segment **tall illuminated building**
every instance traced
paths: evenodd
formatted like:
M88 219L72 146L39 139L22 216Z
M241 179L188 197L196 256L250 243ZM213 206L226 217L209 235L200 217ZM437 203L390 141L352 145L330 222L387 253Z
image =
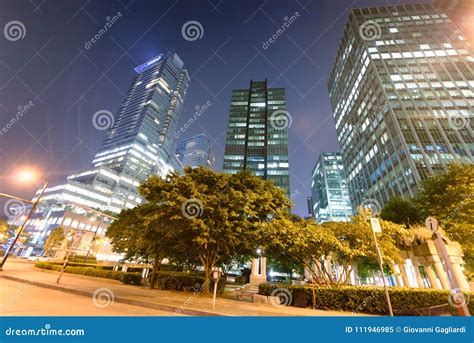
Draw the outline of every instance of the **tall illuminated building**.
M230 111L223 167L223 171L229 173L236 173L245 169L249 170L252 174L274 182L279 187L286 191L287 195L290 195L288 149L288 128L291 118L286 111L285 88L268 88L266 81L250 81L250 89L239 89L232 92Z
M45 192L44 200L62 200L71 201L94 208L118 213L122 208L131 208L143 202L135 189L151 175L158 175L163 177L171 171L182 169L181 163L174 154L173 136L174 136L188 86L189 76L183 62L176 53L160 55L135 68L136 75L133 80L127 94L115 116L99 113L93 119L94 125L110 124L108 131L92 162L92 168L69 176L66 183L50 187Z
M421 180L431 175L446 171L450 162L473 163L474 143L472 127L474 102L474 61L471 44L460 32L447 14L431 3L355 9L350 13L334 63L328 85L340 147L352 203L355 207L369 199L374 199L382 204L395 195L414 196Z
M181 162L184 167L190 167L195 168L201 166L206 168L213 169L215 161L214 153L212 149L212 143L209 137L205 134L198 134L191 137L181 140L178 144L176 148L176 154L178 158Z
M313 169L311 186L313 203L313 211L316 221L320 223L331 221L350 221L353 213L347 186L346 176L344 170L340 153L321 153Z

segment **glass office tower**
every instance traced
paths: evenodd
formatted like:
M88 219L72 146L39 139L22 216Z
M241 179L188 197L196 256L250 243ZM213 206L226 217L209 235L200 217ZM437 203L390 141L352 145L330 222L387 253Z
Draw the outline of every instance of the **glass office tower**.
M151 175L166 176L170 171L182 169L181 164L174 153L173 139L189 82L189 76L184 64L177 54L173 53L168 55L160 55L135 68L136 75L127 94L114 118L109 118L112 124L92 163L93 168L67 177L67 183L50 187L46 190L44 200L68 200L94 208L118 212L124 208L132 208L143 201L135 189Z
M350 13L336 57L328 85L339 143L346 172L352 204L356 207L366 199L375 199L382 204L394 195L413 196L421 180L430 175L445 171L451 162L473 163L474 144L472 127L474 102L474 61L471 44L459 32L450 17L431 3L374 8L354 9Z
M316 221L319 223L330 221L350 221L353 213L348 190L341 154L339 153L328 152L320 154L312 173L312 184L311 182L313 205L313 211Z
M235 173L242 170L247 169L254 175L274 181L275 185L285 190L290 195L288 149L288 125L290 118L286 110L285 88L267 88L267 80L264 81L251 81L249 89L234 90L232 94L230 112L224 158L223 171L229 173Z
M211 146L212 144L210 138L205 134L198 134L189 138L181 140L178 144L176 150L176 154L178 158L181 162L184 168L188 166L193 168L201 166L208 168L213 169L215 161L214 153Z

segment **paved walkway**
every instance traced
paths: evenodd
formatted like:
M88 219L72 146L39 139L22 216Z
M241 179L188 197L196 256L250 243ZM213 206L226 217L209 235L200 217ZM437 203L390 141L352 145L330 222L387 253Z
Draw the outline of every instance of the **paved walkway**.
M57 290L48 289L31 285L28 283L21 283L3 278L0 281L0 316L169 316L170 312L124 304L115 302L99 304L93 301L92 297L86 297Z
M114 302L143 307L167 312L171 315L181 314L185 315L218 316L348 316L361 315L349 312L327 311L297 308L284 306L278 307L266 304L251 303L222 298L218 298L215 309L212 308L212 299L195 293L158 290L151 290L144 287L124 285L119 281L68 274L64 273L59 285L55 284L59 272L46 271L35 268L33 263L20 263L13 261L8 261L0 273L0 292L2 288L1 278L24 283L28 283L35 286L57 290L83 296L93 297L94 292L105 297L104 301L113 297Z

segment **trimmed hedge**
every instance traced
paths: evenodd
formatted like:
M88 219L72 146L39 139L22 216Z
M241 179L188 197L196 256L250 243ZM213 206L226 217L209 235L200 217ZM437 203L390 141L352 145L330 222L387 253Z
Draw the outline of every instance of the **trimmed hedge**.
M89 256L85 262L84 261L84 257L82 256L75 256L69 259L70 262L84 263L94 264L97 263L96 257L92 256Z
M259 284L259 294L269 296L277 288L289 290L292 296L291 305L295 306L295 298L299 304L304 303L313 308L313 287L315 291L315 304L314 308L328 310L336 310L357 312L387 315L388 311L386 304L384 289L382 287L364 286L325 286L274 284ZM446 304L448 303L449 291L445 290L441 290L397 287L389 289L392 306L395 312L411 310ZM468 303L469 311L474 314L474 294L469 294L472 301Z
M158 288L163 289L170 290L189 291L200 292L204 289L204 285L205 279L202 275L179 272L159 271L156 282ZM218 288L217 290L218 294L223 294L225 289L225 281L223 277L220 277L218 284ZM215 284L212 279L208 287L212 290Z
M72 266L68 265L65 269L65 272L73 274L82 275L105 278L111 279L118 280L126 284L140 285L141 280L141 274L137 273L128 273L120 271L116 271L99 269L92 267ZM61 264L57 264L45 262L36 262L35 267L48 270L59 271L63 268Z

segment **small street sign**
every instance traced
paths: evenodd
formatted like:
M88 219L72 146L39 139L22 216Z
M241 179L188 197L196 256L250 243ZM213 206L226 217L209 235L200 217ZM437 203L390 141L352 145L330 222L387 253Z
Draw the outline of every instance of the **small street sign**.
M437 219L433 217L430 216L426 218L425 222L426 228L434 233L436 233L439 227L439 224Z
M370 218L371 227L373 231L374 232L378 233L382 232L382 231L379 219L377 218L371 217L373 218Z

